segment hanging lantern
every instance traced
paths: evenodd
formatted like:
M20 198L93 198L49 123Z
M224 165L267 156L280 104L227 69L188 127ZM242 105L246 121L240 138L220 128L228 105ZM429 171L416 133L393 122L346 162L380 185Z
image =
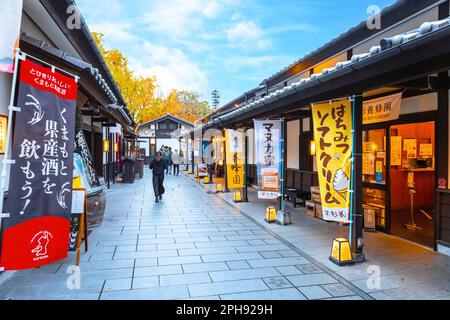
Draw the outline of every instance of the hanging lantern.
M331 255L329 258L331 261L339 266L350 265L348 264L353 264L353 260L349 241L343 238L337 238L333 240Z
M237 203L242 202L242 196L240 191L235 191L233 194L233 201Z
M315 141L311 141L310 144L310 154L311 156L315 156L316 154L316 143Z
M105 152L105 153L110 151L110 144L109 140L103 140L103 152Z
M266 214L265 221L269 223L272 223L276 222L277 212L276 208L274 207L268 207L266 210Z

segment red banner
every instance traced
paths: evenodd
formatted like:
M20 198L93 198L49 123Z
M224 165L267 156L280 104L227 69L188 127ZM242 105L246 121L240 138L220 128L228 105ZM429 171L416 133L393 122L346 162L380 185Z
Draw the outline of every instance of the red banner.
M21 110L15 114L15 123L12 147L12 159L16 161L11 167L6 213L10 213L10 218L2 219L2 242L0 264L6 270L19 270L33 268L54 262L66 258L68 253L71 212L74 140L75 130L75 116L77 92L77 82L72 78L27 60L19 62L20 78L17 100L17 106Z

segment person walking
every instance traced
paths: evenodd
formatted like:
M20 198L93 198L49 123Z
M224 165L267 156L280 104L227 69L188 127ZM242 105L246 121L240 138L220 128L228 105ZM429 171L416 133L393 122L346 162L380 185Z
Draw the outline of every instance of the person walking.
M166 162L166 169L165 173L167 174L171 173L169 172L170 158L170 151L169 147L165 146L164 148L164 145L161 149L163 158Z
M153 170L153 186L155 198L155 202L158 203L161 199L162 201L162 196L165 192L165 189L163 185L164 181L164 174L166 169L167 171L167 164L163 157L162 153L158 152L156 155L156 158L151 161L150 165L150 169Z
M177 151L179 150L175 149L174 152L172 159L173 163L173 174L179 176L179 170L181 162L181 154Z

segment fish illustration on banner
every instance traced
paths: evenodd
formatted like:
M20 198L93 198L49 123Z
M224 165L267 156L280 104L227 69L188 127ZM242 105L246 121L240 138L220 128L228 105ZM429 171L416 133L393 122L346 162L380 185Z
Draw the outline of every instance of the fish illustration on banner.
M226 140L226 156L228 188L233 189L244 188L244 130L225 130Z
M342 222L349 222L349 210L350 202L349 189L351 169L352 143L352 121L351 102L347 100L337 101L337 102L318 104L314 104L312 108L314 127L314 134L317 151L316 155L323 214L324 220Z
M77 94L77 83L75 79L46 67L34 63L27 59L20 62L20 77L17 104L20 110L15 117L14 139L12 145L12 158L16 161L11 167L11 177L8 192L7 211L11 217L2 221L2 243L0 265L7 270L19 270L37 267L66 258L68 250L71 212L75 118Z
M281 157L282 153L281 132L281 120L254 120L255 130L256 159L257 163L258 179L258 198L263 199L278 199L281 195L281 183L280 183L282 168L281 169L282 164Z

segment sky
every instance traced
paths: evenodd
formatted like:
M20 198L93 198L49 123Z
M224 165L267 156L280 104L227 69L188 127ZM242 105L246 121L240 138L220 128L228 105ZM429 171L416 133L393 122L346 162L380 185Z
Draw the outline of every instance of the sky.
M157 77L160 92L166 93L173 88L181 90L194 90L200 93L205 100L211 101L211 92L216 89L221 93L221 106L227 103L259 85L263 80L328 42L369 17L368 8L374 5L383 8L395 2L395 0L126 0L76 0L78 6L91 31L103 32L105 36L105 46L110 49L118 49L128 58L131 68L139 75Z

